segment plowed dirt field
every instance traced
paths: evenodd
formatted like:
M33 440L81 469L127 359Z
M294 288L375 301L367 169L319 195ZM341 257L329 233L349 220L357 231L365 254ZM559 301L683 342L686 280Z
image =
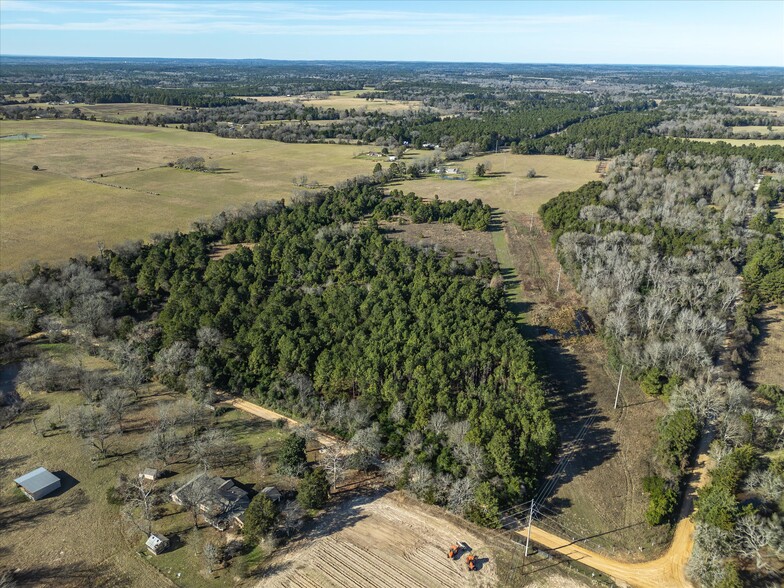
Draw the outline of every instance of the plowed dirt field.
M493 555L480 539L443 518L437 518L411 501L405 501L395 492L379 498L359 497L347 501L326 515L316 530L277 553L268 566L267 575L258 586L288 588L382 588L489 587L498 585ZM457 541L465 542L479 560L480 570L468 573L465 560L468 551L462 550L458 560L448 560L446 553L449 545Z

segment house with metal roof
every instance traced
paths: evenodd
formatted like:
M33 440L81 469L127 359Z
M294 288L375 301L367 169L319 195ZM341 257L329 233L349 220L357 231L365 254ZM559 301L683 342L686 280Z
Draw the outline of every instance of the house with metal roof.
M173 502L182 506L196 505L206 521L214 527L223 531L234 523L243 527L243 515L250 502L248 494L245 490L235 485L234 480L208 476L207 472L202 472L174 491L170 495Z
M56 476L43 467L40 467L14 480L15 482L28 497L33 500L38 500L42 498L61 487L61 480Z
M169 545L169 539L165 536L161 534L152 533L149 537L145 544L148 550L153 554L157 555L163 552Z

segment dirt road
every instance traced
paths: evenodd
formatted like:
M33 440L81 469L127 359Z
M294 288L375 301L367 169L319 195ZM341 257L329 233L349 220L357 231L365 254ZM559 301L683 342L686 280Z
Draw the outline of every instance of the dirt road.
M694 526L688 516L692 511L697 489L706 482L708 466L707 450L711 439L710 435L704 435L700 442L698 462L690 471L687 492L680 514L680 521L676 527L673 539L665 555L652 561L641 563L628 563L614 560L585 548L577 542L571 542L535 526L531 530L531 540L549 551L554 551L610 576L618 585L636 588L671 588L692 586L685 576L685 567L692 551L694 531ZM235 397L223 401L224 403L264 419L274 421L283 419L291 426L298 426L299 422L250 402ZM323 445L331 445L341 441L328 435L319 434L317 438ZM525 537L526 528L517 532ZM399 585L393 582L385 585L394 586ZM304 582L302 586L310 586L309 582ZM394 567L391 561L388 565Z
M575 542L566 542L561 538L535 526L531 527L531 540L540 545L608 575L619 585L637 588L664 588L689 587L693 585L685 577L685 568L693 548L694 526L689 517L692 511L697 489L707 482L707 472L709 468L707 452L712 437L706 434L701 438L697 463L690 471L687 490L680 514L680 521L676 527L673 539L666 553L660 558L645 563L627 563L614 560L587 549ZM524 536L527 529L518 532Z
M241 399L233 397L227 397L220 401L221 403L235 408L269 421L276 422L282 420L286 422L289 427L299 427L301 423L282 414L272 411L254 403ZM316 435L316 439L321 445L325 447L333 445L337 443L342 443L338 438L319 432Z

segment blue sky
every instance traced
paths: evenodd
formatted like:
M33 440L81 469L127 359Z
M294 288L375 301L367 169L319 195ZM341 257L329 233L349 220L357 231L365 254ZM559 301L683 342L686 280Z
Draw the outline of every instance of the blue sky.
M727 2L648 2L627 0L619 2L517 2L377 1L353 2L318 1L278 2L241 1L109 0L75 2L67 0L0 0L0 53L19 55L305 59L516 62L521 63L609 63L784 66L784 0Z

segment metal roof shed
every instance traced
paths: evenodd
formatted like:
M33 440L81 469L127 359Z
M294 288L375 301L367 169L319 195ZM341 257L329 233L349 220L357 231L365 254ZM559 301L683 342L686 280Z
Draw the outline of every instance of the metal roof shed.
M61 480L56 476L43 467L40 467L14 480L15 482L25 493L29 497L33 500L37 500L49 494L61 486Z

